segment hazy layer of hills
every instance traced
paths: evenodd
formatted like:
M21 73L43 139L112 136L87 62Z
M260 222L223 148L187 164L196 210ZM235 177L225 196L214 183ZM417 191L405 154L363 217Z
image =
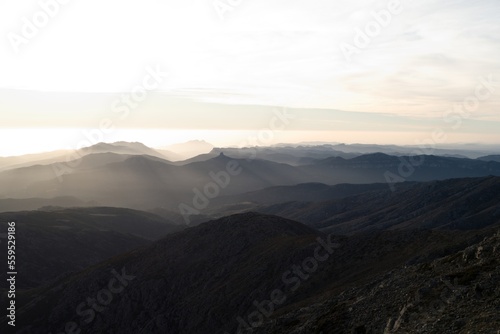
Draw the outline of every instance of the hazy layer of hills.
M25 201L26 207L19 203L14 203L11 199L46 199L62 197L69 197L103 206L116 206L147 210L162 208L178 212L180 203L192 205L198 189L203 194L208 184L218 183L212 191L218 196L231 196L272 187L314 182L330 185L347 183L360 184L411 181L426 181L466 177L479 177L491 175L500 175L500 162L438 156L399 156L375 153L346 157L347 153L337 154L328 146L298 148L284 147L255 149L214 149L209 155L202 155L182 163L173 163L162 158L162 154L139 143L98 144L81 150L85 153L82 158L6 170L0 173L0 208L4 210L33 209L32 205ZM229 163L237 173L227 178ZM291 152L295 152L293 158L301 161L291 162Z
M487 155L489 156L485 156L477 158L478 160L487 161L491 161L500 162L500 155Z
M37 198L15 199L0 199L0 212L18 211L29 210L35 210L44 207L89 207L97 205L91 201L90 202L86 202L74 197L56 197L54 198Z
M497 333L500 323L499 259L500 197L500 165L494 152L459 149L436 150L434 155L411 156L413 147L329 144L321 145L281 145L265 148L213 148L202 142L155 150L140 143L102 143L76 152L83 158L63 152L0 160L0 228L5 231L7 221L16 221L18 274L16 333L180 333L272 333L276 334L377 333ZM178 207L182 203L195 207L203 203L187 224ZM209 152L181 161L175 150L191 155L196 148ZM0 273L2 306L6 301L6 273ZM4 317L0 322L0 332L13 332ZM387 180L387 172L399 177L397 184ZM1 248L6 245L0 232Z

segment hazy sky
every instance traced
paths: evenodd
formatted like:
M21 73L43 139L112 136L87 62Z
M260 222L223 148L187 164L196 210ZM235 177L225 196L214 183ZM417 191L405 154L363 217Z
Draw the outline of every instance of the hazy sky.
M473 142L500 143L500 72L499 1L427 1L412 1L298 0L250 1L204 0L80 1L0 1L0 141L27 134L26 129L37 128L37 143L27 139L13 147L0 146L0 156L59 147L73 148L81 135L81 128L95 129L106 118L117 130L105 136L103 140L128 139L159 145L202 136L218 144L234 144L268 126L277 105L291 108L296 117L283 131L274 135L274 141L332 141L410 144L431 137L435 128L441 128L447 135L446 142ZM145 81L151 87L137 100L130 93L139 92ZM159 82L150 72L161 72Z

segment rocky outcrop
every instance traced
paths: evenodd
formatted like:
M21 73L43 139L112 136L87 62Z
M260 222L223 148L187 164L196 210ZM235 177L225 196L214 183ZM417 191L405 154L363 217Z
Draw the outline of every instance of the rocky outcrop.
M289 334L372 333L434 333L438 334L475 333L497 334L500 327L500 254L500 232L476 244L454 254L430 262L391 271L362 287L345 291L334 297L282 315L260 327L255 333L285 333Z

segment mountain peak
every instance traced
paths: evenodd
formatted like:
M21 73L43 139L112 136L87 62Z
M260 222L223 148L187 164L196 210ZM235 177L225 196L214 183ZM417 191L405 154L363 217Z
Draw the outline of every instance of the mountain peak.
M140 142L133 142L117 141L119 142L110 143L100 142L94 145L80 149L84 154L101 153L113 153L117 154L138 155L146 155L153 156L158 158L165 159L166 157L162 155L162 154Z
M223 153L225 152L219 152L219 154L213 159L224 161L232 159Z

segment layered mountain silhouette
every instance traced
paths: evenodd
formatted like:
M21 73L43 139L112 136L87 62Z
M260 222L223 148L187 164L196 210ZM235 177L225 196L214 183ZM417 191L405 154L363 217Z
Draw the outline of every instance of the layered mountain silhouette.
M193 140L188 142L177 144L169 145L163 149L157 150L169 159L177 161L184 160L210 152L214 147L213 145L205 141L201 140ZM176 158L171 159L167 157L173 155L171 154L175 154Z
M83 201L75 197L57 197L53 198L37 198L15 199L0 199L0 212L27 211L36 210L43 207L90 207L96 205L92 201L88 202Z
M486 161L491 161L500 162L500 155L487 155L489 156L484 156L476 158L479 160Z
M478 177L492 175L500 175L500 162L435 156L392 156L380 153L362 155L347 159L337 156L319 160L303 165L293 165L262 159L258 155L254 158L239 158L220 151L215 157L197 157L203 161L192 161L181 165L162 159L161 154L138 143L116 143L114 144L99 144L83 150L90 153L81 158L42 165L11 169L0 173L0 199L16 199L70 197L77 198L84 202L92 201L102 206L118 206L146 210L158 207L177 211L181 203L192 204L197 188L201 193L206 192L204 187L217 187L211 191L218 197L240 194L277 186L289 186L305 183L315 182L330 185L349 183L355 184L378 183L392 183L404 181L425 181L464 177ZM227 173L228 165L238 172L228 178Z
M184 161L168 158L169 151L152 149L140 143L101 143L72 153L54 152L45 155L0 159L0 229L7 231L7 222L16 221L17 258L16 333L269 333L497 333L499 322L498 259L500 219L500 165L491 152L472 152L465 150L436 150L436 155L411 155L411 147L364 145L280 145L264 148L218 148ZM8 285L5 273L0 273L0 302L6 306ZM0 320L0 332L12 333L6 317ZM180 204L194 208L188 222L183 215ZM0 231L0 246L5 247L5 234ZM197 147L210 148L203 143L192 143Z
M143 144L138 142L116 142L111 144L105 143L99 143L89 147L81 149L82 153L86 155L90 154L99 153L113 153L117 154L140 155L145 155L154 156L163 159L167 158L155 150L150 148Z
M332 201L314 202L290 202L277 204L260 208L261 212L275 214L297 220L319 229L340 234L350 234L375 230L430 229L465 229L498 226L500 222L500 177L486 177L480 178L454 179L405 185L395 192L386 190L369 192Z

